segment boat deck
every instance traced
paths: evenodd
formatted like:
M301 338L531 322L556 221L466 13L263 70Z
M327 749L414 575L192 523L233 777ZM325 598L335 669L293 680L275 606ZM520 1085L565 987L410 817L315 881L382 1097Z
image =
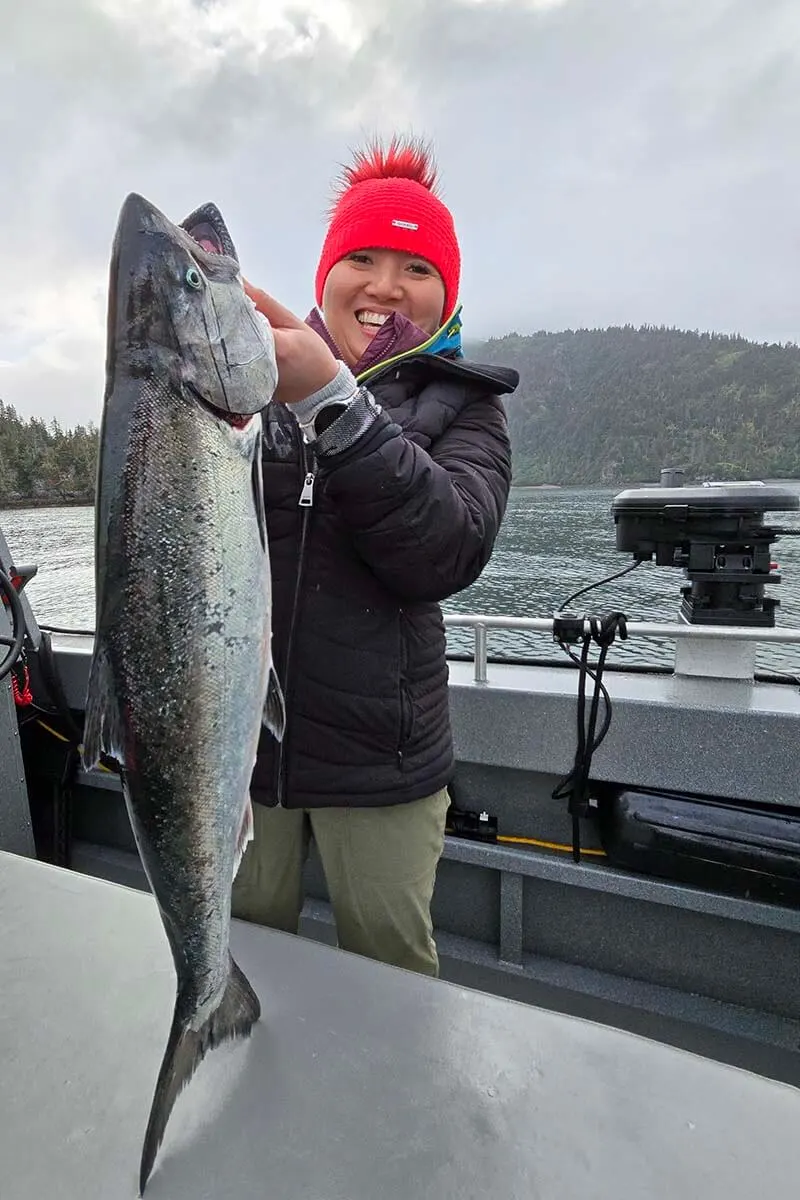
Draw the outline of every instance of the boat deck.
M750 1200L755 1195L791 1196L796 1190L796 1141L800 1118L800 1091L621 1031L403 972L303 939L234 922L233 950L261 997L263 1017L248 1043L214 1052L179 1100L147 1191L148 1200L198 1200L234 1196L239 1200L485 1200L633 1200L701 1196L706 1200ZM0 852L0 1061L4 1065L0 1099L0 1194L8 1200L129 1200L135 1196L142 1135L172 1012L174 989L172 963L155 905L149 894Z

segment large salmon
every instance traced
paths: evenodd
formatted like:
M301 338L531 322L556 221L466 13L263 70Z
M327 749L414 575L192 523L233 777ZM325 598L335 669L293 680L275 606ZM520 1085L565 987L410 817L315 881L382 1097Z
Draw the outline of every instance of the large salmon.
M217 208L206 204L179 228L139 195L130 195L122 206L110 267L105 398L101 429L96 512L96 637L87 695L83 761L88 770L105 754L119 764L125 800L144 868L161 914L177 974L176 1006L143 1144L139 1194L145 1187L175 1099L209 1049L228 1038L246 1035L260 1015L259 1000L228 950L232 883L253 828L249 786L262 720L279 739L284 731L283 697L272 665L270 569L261 484L261 411L271 398L278 379L272 330L245 295L234 247Z

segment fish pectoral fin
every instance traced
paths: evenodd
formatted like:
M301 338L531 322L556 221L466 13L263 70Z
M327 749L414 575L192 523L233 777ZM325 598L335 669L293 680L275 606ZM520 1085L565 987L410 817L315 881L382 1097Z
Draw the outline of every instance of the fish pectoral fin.
M282 740L285 729L286 719L284 698L274 666L271 665L263 715L263 723L272 733L278 741Z
M102 642L97 642L88 680L85 710L83 744L81 748L82 769L89 771L101 761L104 754L124 766L123 747L124 743L123 730L113 673L107 650Z
M187 1011L179 992L170 1032L155 1089L141 1156L139 1194L143 1194L165 1132L168 1120L178 1096L191 1079L207 1052L225 1041L246 1037L261 1014L260 1003L254 990L234 959L229 954L229 971L226 986L220 1002L197 1029L192 1027L196 1012Z
M233 866L232 881L236 878L242 859L249 843L254 838L254 823L252 803L251 798L248 794L243 814L241 827L238 835Z

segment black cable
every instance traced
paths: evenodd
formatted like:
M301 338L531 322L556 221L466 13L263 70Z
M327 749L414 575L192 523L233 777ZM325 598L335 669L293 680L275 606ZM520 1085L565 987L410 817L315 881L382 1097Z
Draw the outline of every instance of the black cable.
M631 564L619 571L605 578L589 584L583 587L568 597L562 604L559 611L563 611L577 598L598 587L603 586L630 573L641 565L641 560L636 560Z
M551 798L568 800L568 810L572 818L573 858L576 863L580 861L580 819L589 815L588 787L593 755L606 736L611 723L612 707L608 692L601 679L608 651L618 635L624 640L627 636L627 624L625 613L613 612L601 617L593 616L588 619L588 629L583 634L581 656L578 660L564 642L558 642L579 668L577 719L577 744L572 770L556 785ZM587 730L585 723L586 690L587 676L594 682ZM590 646L593 641L601 647L597 663L590 665L588 659ZM605 713L599 734L596 730L601 694L605 705ZM554 636L558 634L560 618L556 618Z
M564 614L564 610L578 597L625 576L641 565L641 560L636 560L618 572L580 588L566 599L554 619L553 637L579 670L577 716L577 745L572 770L558 783L552 793L553 799L566 799L572 820L573 859L576 863L580 861L580 819L589 815L588 788L593 755L607 734L612 718L612 702L602 679L608 651L618 635L623 640L627 638L627 618L623 612L611 612L602 617L578 617ZM585 722L587 677L594 683L587 728ZM601 648L596 664L589 664L589 651L593 641ZM602 724L598 734L597 723L601 695L605 706ZM579 659L568 645L581 642L582 647Z

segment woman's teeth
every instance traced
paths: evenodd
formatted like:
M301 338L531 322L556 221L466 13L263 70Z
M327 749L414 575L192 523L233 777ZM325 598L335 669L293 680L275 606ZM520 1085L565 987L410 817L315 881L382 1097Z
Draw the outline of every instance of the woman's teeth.
M383 325L388 318L389 314L383 314L372 312L368 310L363 310L356 313L357 320L363 325L374 326L378 327Z

